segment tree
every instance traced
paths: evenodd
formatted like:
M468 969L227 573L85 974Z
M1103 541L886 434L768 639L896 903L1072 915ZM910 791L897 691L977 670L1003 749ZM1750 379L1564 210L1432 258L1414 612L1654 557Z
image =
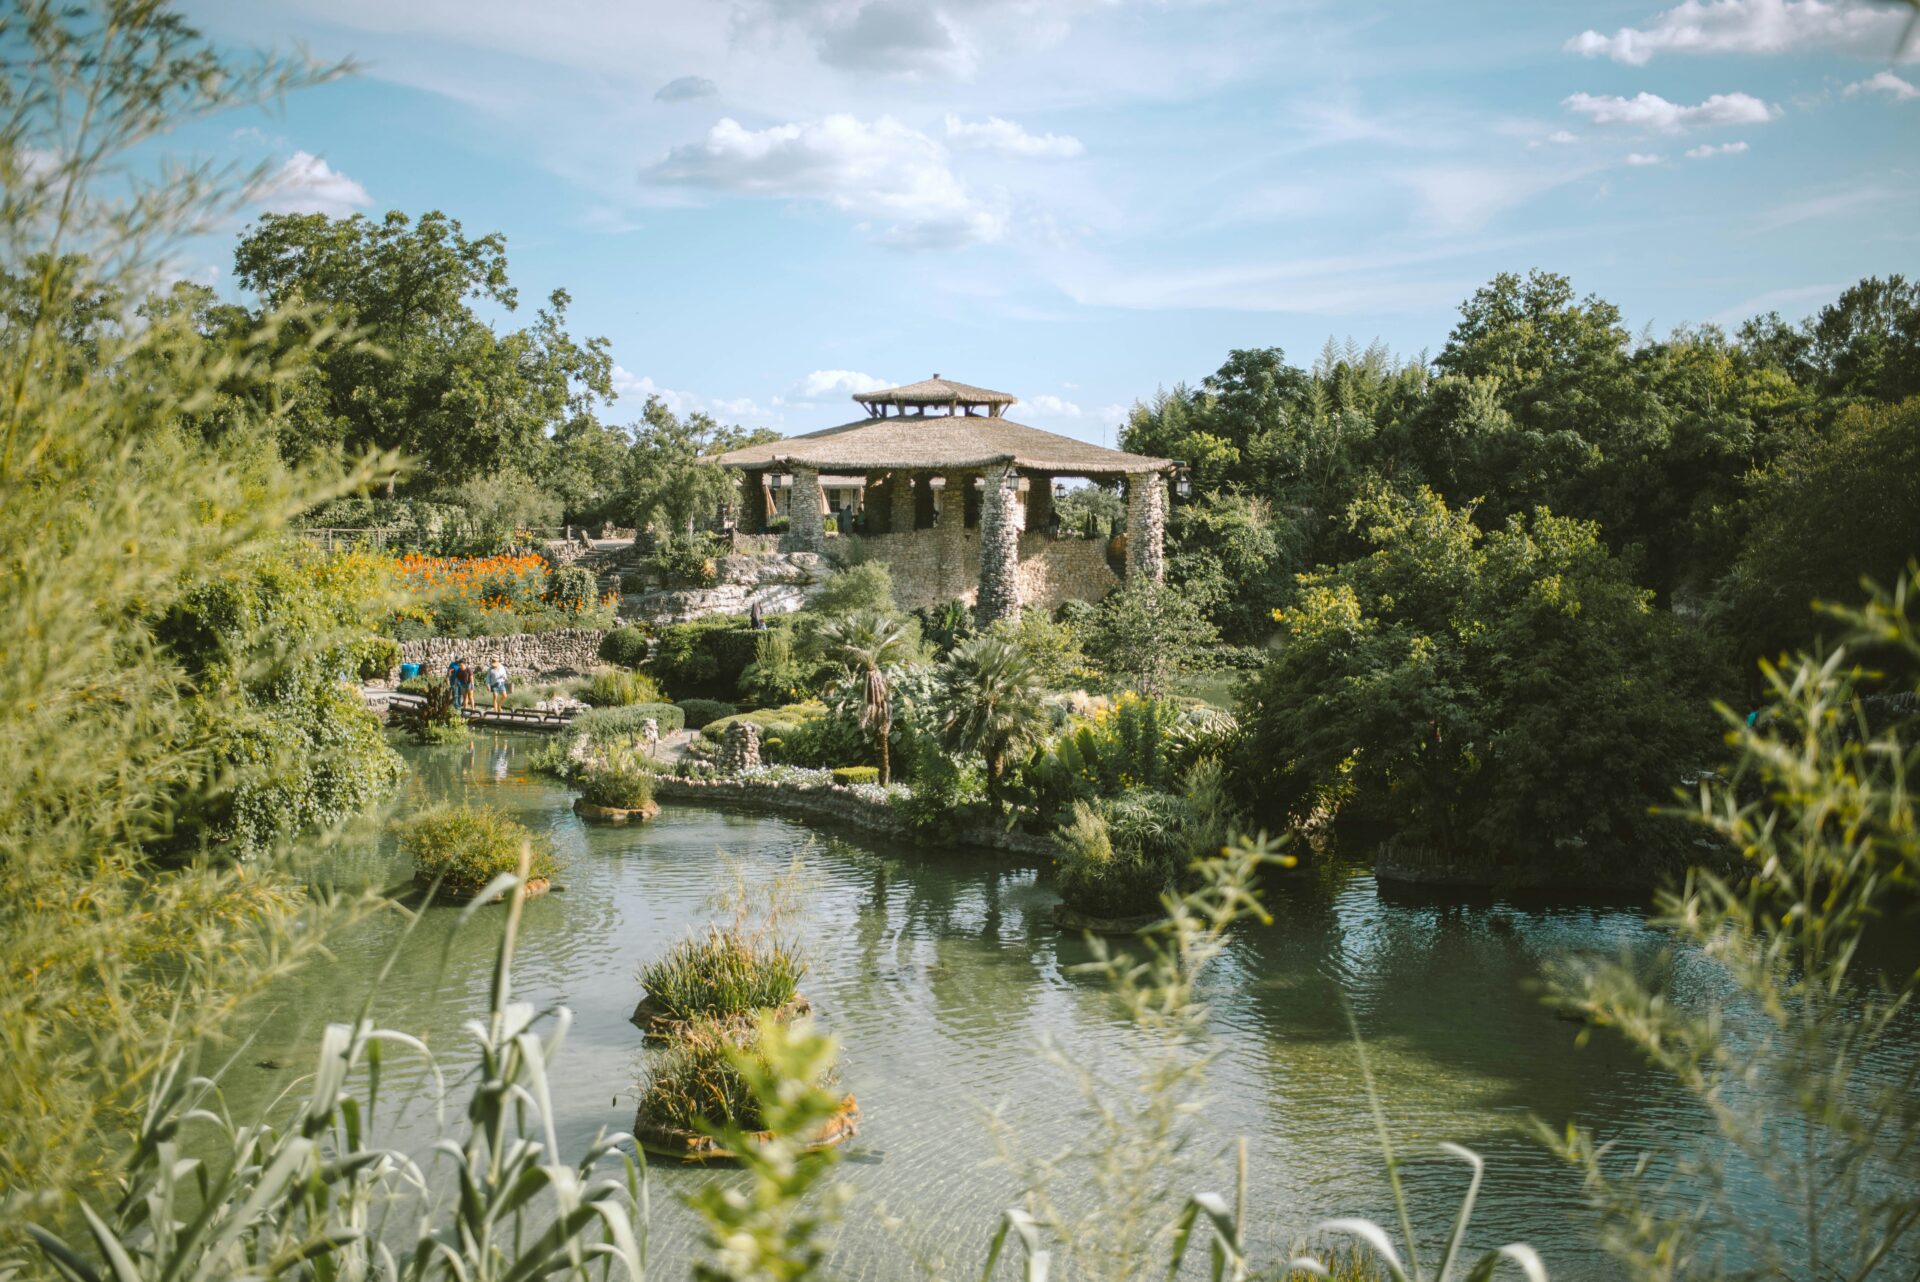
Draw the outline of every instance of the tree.
M1023 650L1006 638L989 631L958 644L936 671L932 705L940 739L952 751L979 753L986 763L988 794L998 798L1012 753L1037 741L1050 720L1043 702L1045 692Z
M883 787L891 782L890 741L893 717L892 677L894 670L912 654L917 637L909 619L869 610L830 619L819 633L828 658L844 668L853 682L852 700L857 708L857 721L861 730L878 738L880 782Z
M659 396L648 396L642 421L633 428L634 441L623 488L625 510L637 529L654 522L669 532L693 533L697 525L736 501L737 473L701 462L707 456L779 438L767 428L749 432L735 426L724 426L703 412L695 412L682 419L674 414Z
M261 298L263 312L296 305L312 309L315 318L301 336L339 331L351 340L330 343L318 354L295 415L312 430L306 444L337 444L352 453L372 448L403 451L422 464L415 488L446 488L472 471L491 472L510 466L538 476L549 463L551 434L592 421L594 400L612 400L611 360L603 337L578 342L566 331L567 292L555 289L531 327L498 335L473 309L477 302L514 310L519 297L508 281L505 238L497 233L469 238L458 221L434 210L415 219L393 210L377 222L362 215L266 214L242 236L235 256L236 279Z
M1086 650L1113 686L1156 698L1167 695L1174 679L1201 666L1210 648L1218 644L1220 635L1191 597L1179 589L1150 580L1137 580L1104 598L1095 608L1085 641Z
M1619 874L1621 857L1644 858L1643 872L1683 853L1673 827L1648 820L1647 809L1708 758L1712 736L1704 715L1711 669L1699 656L1702 641L1659 611L1604 546L1594 525L1536 511L1484 536L1469 510L1450 508L1428 489L1407 495L1383 489L1355 502L1347 518L1371 553L1302 578L1302 591L1280 617L1286 633L1279 652L1247 689L1240 712L1245 734L1237 766L1245 794L1269 823L1321 806L1357 802L1393 821L1401 840L1448 863L1477 862L1497 876L1584 877Z

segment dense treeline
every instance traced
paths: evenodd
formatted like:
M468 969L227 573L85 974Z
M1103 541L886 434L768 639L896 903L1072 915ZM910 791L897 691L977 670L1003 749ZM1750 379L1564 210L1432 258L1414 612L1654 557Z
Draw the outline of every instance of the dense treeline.
M1171 519L1170 578L1234 642L1276 645L1264 669L1246 688L1242 794L1270 822L1338 809L1392 821L1402 839L1503 862L1538 857L1541 826L1560 844L1647 847L1644 812L1711 757L1711 697L1741 704L1757 696L1755 659L1819 641L1814 599L1857 599L1862 576L1890 583L1920 549L1920 287L1898 275L1863 280L1800 326L1768 314L1729 334L1709 325L1636 341L1610 303L1577 294L1564 276L1500 275L1463 304L1460 321L1432 361L1396 361L1383 348L1328 345L1310 369L1288 365L1279 349L1238 350L1198 387L1180 386L1134 408L1124 447L1187 462L1195 495Z

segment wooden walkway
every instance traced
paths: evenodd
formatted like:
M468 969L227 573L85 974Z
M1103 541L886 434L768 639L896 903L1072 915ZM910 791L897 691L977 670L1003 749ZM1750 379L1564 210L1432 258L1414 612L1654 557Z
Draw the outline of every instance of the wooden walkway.
M487 707L461 709L462 718L471 726L549 732L560 731L570 723L573 713L549 710L507 709L497 713ZM389 708L417 709L424 705L425 697L401 692L383 692L385 706ZM369 692L369 702L382 696Z

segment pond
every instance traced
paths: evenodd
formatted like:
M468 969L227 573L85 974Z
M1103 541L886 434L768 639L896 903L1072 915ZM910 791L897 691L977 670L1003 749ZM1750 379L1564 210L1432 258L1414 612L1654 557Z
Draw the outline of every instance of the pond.
M630 1126L640 1037L627 1019L638 997L637 968L711 915L710 898L730 877L723 855L761 879L800 859L811 883L805 933L812 969L803 986L841 1045L841 1079L861 1100L864 1127L839 1170L855 1195L834 1255L836 1277L896 1279L914 1273L902 1260L944 1260L976 1276L998 1214L1018 1197L984 1117L998 1108L1006 1132L1027 1156L1049 1155L1085 1130L1085 1113L1073 1082L1040 1048L1049 1039L1074 1062L1118 1072L1134 1033L1101 983L1073 970L1090 957L1084 940L1053 925L1054 895L1032 862L974 851L899 848L812 831L793 820L674 805L640 829L586 827L570 812L571 793L524 765L540 739L494 733L463 749L405 749L415 772L399 810L462 797L497 806L556 840L563 891L527 904L515 986L526 1001L570 1006L577 1019L558 1066L559 1131L571 1155L599 1130ZM1458 1165L1428 1156L1443 1139L1470 1145L1489 1162L1473 1239L1479 1245L1531 1241L1560 1278L1614 1276L1582 1207L1577 1178L1524 1132L1528 1118L1578 1122L1626 1143L1698 1130L1702 1122L1669 1085L1604 1036L1578 1047L1578 1028L1544 1009L1534 988L1544 961L1571 953L1653 947L1658 941L1636 906L1400 899L1356 875L1288 879L1269 895L1274 924L1241 928L1207 987L1218 1054L1196 1154L1206 1173L1189 1186L1231 1193L1234 1136L1251 1139L1253 1237L1277 1251L1318 1217L1338 1213L1390 1218L1391 1206L1342 997L1367 1043L1394 1137L1413 1162L1409 1182L1426 1235L1441 1235L1465 1183ZM395 916L356 925L335 944L336 961L300 971L252 1021L252 1042L230 1075L228 1100L243 1116L264 1107L306 1067L323 1023L353 1016L401 936ZM454 909L431 909L373 1000L375 1022L422 1037L440 1054L464 1065L461 1022L484 1010L502 913L486 912L456 937ZM677 1197L702 1181L737 1176L654 1164L651 1255L662 1278L684 1277L698 1229ZM388 838L335 854L326 875L344 884L388 885L405 875ZM415 1144L423 1137L417 1109L388 1138ZM394 1057L387 1079L418 1084L421 1070Z

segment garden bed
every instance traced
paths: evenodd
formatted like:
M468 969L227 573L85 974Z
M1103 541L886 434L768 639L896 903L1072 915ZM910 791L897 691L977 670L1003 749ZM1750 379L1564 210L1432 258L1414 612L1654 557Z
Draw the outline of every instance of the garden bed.
M479 899L483 889L464 891L442 883L436 889L432 878L416 876L412 884L422 896L432 890L434 902L448 905L469 904ZM519 887L519 898L526 899L541 897L553 889L549 878L535 876ZM493 896L489 902L504 902L507 895L503 892Z
M738 1155L709 1136L676 1128L652 1125L637 1111L632 1131L644 1151L686 1162L725 1161L737 1160ZM809 1152L836 1147L855 1137L859 1131L860 1113L855 1096L848 1094L817 1136L803 1147ZM770 1143L774 1137L770 1131L749 1133L748 1140L757 1146Z
M686 1021L668 1016L659 1011L650 996L643 996L629 1020L643 1032L643 1040L655 1043L666 1043L686 1027ZM809 999L803 994L796 995L772 1013L777 1022L787 1023L813 1012L813 1008ZM742 1022L748 1021L760 1012L753 1012L735 1017Z
M1062 929L1089 932L1100 935L1139 935L1167 921L1165 912L1159 912L1116 918L1099 917L1076 910L1063 902L1055 905L1053 915L1055 921Z
M665 800L766 809L844 825L906 844L928 845L930 835L903 822L885 799L868 799L859 790L873 785L846 787L827 785L802 787L772 780L753 781L734 778L710 779L686 779L663 776L655 780L656 795ZM1050 859L1054 848L1049 838L984 824L938 829L937 844L971 846L1018 854L1038 859Z
M650 820L658 815L660 808L657 802L648 802L645 806L637 808L619 808L599 805L587 801L581 797L573 802L573 811L585 821L622 825Z

